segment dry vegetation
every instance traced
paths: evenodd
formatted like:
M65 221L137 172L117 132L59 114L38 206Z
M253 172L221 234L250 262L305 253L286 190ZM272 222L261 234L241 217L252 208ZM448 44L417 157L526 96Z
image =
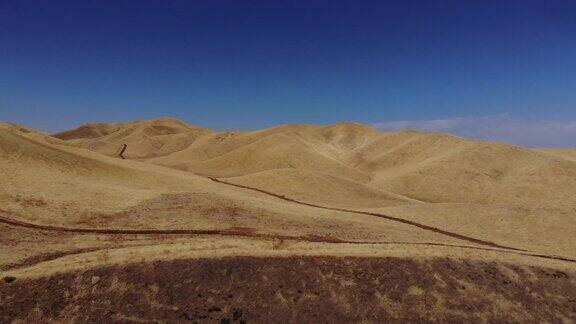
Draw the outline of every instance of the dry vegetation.
M576 322L576 149L535 149L464 139L445 134L406 131L383 133L353 122L327 126L287 125L251 132L216 132L167 118L118 124L89 124L53 136L15 125L0 123L0 276L0 322L27 321L129 322L134 321L340 322L425 321L477 322L490 321L522 322L527 321ZM116 157L126 143L125 160Z

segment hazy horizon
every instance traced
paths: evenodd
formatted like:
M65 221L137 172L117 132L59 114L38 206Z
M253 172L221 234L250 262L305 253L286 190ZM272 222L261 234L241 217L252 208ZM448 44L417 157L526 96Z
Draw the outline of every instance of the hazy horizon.
M563 131L557 123L548 121L541 123L528 120L524 121L512 118L505 114L493 116L484 116L473 118L457 118L422 121L395 121L383 123L367 123L351 120L342 120L329 123L282 123L267 125L262 127L242 128L214 128L171 116L162 115L146 118L122 120L100 120L84 121L66 128L50 130L35 128L50 134L55 134L71 130L83 125L90 124L122 123L154 119L173 118L194 126L211 129L215 131L251 131L292 124L301 124L327 126L332 124L349 122L362 124L380 131L395 131L404 130L408 131L439 132L476 140L493 141L522 146L538 148L574 148L573 142L567 137L566 145L546 145L547 142L552 144L556 142L550 142L550 137L545 138L542 145L538 145L539 139L533 137L539 132L547 133L552 137L561 135ZM529 127L541 127L535 132L531 132ZM534 142L523 142L523 137L533 141ZM25 123L15 123L24 126L32 126ZM556 143L563 143L562 138L557 139ZM6 120L4 122L12 123L12 121Z

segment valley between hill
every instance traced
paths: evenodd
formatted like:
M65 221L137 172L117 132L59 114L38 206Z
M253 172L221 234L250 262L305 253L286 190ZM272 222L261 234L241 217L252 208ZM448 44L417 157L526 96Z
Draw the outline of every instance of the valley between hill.
M576 152L570 149L536 149L465 139L442 133L380 132L359 123L340 123L332 125L285 125L257 131L218 132L167 118L115 124L87 124L66 132L50 135L18 125L0 122L0 244L1 248L0 321L52 319L63 321L216 320L257 321L273 320L302 321L398 321L415 320L446 321L524 321L531 317L546 321L576 321ZM126 145L125 159L117 158L122 145ZM82 316L74 312L79 306L87 311ZM547 312L533 306L545 302ZM186 301L183 295L198 296ZM38 296L47 289L52 294Z

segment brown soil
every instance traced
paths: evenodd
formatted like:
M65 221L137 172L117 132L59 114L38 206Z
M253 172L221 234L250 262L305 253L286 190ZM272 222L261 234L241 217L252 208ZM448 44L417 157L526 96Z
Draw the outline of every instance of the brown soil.
M576 321L576 274L556 270L486 262L458 261L445 258L419 261L413 259L308 257L272 258L238 257L219 259L183 260L110 267L31 280L8 278L0 283L0 323L18 320L33 322L50 320L88 322L133 322L137 321L200 322L259 322L275 323L328 322L332 323L367 322L567 322Z

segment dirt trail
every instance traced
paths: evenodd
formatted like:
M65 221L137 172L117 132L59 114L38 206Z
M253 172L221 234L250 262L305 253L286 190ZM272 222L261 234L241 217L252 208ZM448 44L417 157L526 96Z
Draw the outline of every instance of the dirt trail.
M383 218L388 220L405 224L451 237L466 241L473 243L491 247L519 251L527 252L527 250L501 245L496 243L471 237L444 230L434 227L411 221L404 219L382 214L355 210L344 209L332 207L328 207L300 201L267 191L247 186L236 184L212 177L206 176L206 177L215 182L246 189L252 190L287 201L298 204L322 209L360 214Z
M502 251L499 249L478 247L474 246L428 242L379 241L353 241L318 235L296 236L273 234L258 233L246 228L234 228L218 230L176 229L113 229L91 228L80 228L56 226L38 224L16 220L14 215L0 209L0 222L8 225L46 231L51 231L80 234L129 235L206 235L229 236L277 240L298 241L315 243L364 244L368 245L379 244L425 245L464 248L493 251Z
M310 236L303 238L281 235L258 233L252 232L251 229L241 228L234 228L223 230L219 230L215 229L211 230L185 229L113 229L91 228L77 228L45 225L32 223L16 220L13 215L5 211L0 210L0 222L10 225L15 226L41 230L64 232L79 234L124 234L147 235L209 235L232 236L238 236L271 239L300 239L311 242L342 243L359 243L355 241L346 241L335 238L318 236Z
M71 228L36 224L15 220L12 215L5 211L0 210L0 222L8 225L46 231L51 231L81 234L131 235L129 234L141 235L212 235L256 238L270 240L279 240L318 243L369 245L400 245L431 246L457 248L505 253L532 257L576 263L576 259L572 259L560 256L541 254L528 251L521 251L512 249L490 248L430 242L374 241L347 241L334 238L317 236L290 236L249 232L245 229L211 230L197 230L187 229L183 230L135 229L108 229L86 228ZM67 252L48 254L30 258L19 263L7 265L1 269L3 271L26 267L66 256L101 250L109 250L110 248L105 248L83 249Z
M82 233L105 234L188 234L209 235L248 236L262 238L291 239L291 236L274 235L253 233L242 229L216 230L203 230L179 229L169 230L147 229L108 229L86 228L75 228L59 227L22 222L14 219L8 212L0 210L0 222L17 226L47 230L56 230L66 232ZM507 246L488 241L475 238L452 232L415 222L383 214L352 210L330 207L303 202L277 194L260 189L228 182L210 176L198 175L209 179L215 182L230 186L251 190L286 201L297 204L315 208L373 216L419 228L425 230L472 243L495 248L526 252L527 250ZM335 238L317 237L308 239L312 242L347 243L358 243L356 242L348 242Z
M0 222L8 225L48 231L53 231L80 234L131 235L206 235L229 236L264 239L269 240L283 240L316 243L363 244L368 245L381 244L415 245L449 247L509 253L547 259L564 261L576 263L576 259L572 259L560 256L536 253L531 251L507 246L488 241L467 236L404 219L383 214L318 205L300 201L260 189L229 182L213 177L197 174L212 181L226 185L254 191L286 201L297 204L315 208L373 216L408 225L475 244L486 246L484 247L426 242L373 241L349 241L331 237L311 235L305 236L291 236L275 234L255 233L252 229L242 228L233 228L220 230L170 229L110 229L88 228L74 228L36 224L17 220L13 215L6 211L0 210ZM46 255L35 260L27 260L22 264L12 265L10 269L33 265L29 262L38 263L73 254L80 254L87 251L78 251L60 254Z

